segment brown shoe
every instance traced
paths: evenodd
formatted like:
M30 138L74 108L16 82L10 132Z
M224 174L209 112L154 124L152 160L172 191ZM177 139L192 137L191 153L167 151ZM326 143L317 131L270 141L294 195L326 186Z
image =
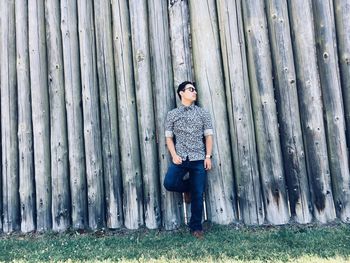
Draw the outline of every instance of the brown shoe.
M184 192L184 199L186 204L187 202L187 204L191 203L191 193L189 192Z
M201 230L197 230L195 231L194 232L193 230L192 235L198 239L203 239L204 237L204 232Z

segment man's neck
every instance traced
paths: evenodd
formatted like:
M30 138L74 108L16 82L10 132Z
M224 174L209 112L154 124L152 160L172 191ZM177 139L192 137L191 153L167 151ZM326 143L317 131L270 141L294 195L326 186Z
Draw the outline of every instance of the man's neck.
M181 102L183 106L187 107L191 106L194 102L190 101L182 100Z

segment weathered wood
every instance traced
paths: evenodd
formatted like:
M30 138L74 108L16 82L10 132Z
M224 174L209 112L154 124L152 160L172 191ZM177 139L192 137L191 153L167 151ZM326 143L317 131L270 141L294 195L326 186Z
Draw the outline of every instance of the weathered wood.
M70 225L70 206L69 179L68 158L67 125L65 105L64 83L62 49L62 41L60 29L60 8L58 0L45 0L45 7L46 29L46 36L48 60L48 68L50 108L51 142L51 167L52 201L52 227L54 231L66 231Z
M225 103L225 93L218 30L218 26L215 1L209 0L204 1L189 1L191 24L193 54L195 77L198 83L199 103L210 112L214 128L214 133L213 138L214 142L213 151L213 168L208 174L208 187L207 202L209 218L212 222L223 224L228 224L238 219L237 216L237 208L233 176L232 157L229 142L227 111Z
M190 43L191 39L189 27L190 22L188 2L187 0L169 0L168 10L169 18L169 26L170 32L172 60L172 64L174 83L174 88L177 105L181 102L176 93L176 90L179 84L187 80L194 81L193 68L192 56L190 47Z
M140 153L138 134L136 103L133 74L132 48L130 38L130 31L129 12L126 0L112 0L113 36L115 67L115 73L117 81L118 118L119 128L120 141L122 179L123 187L124 225L130 229L137 229L143 222L142 187L142 181Z
M3 213L2 196L2 176L0 176L0 215L4 214ZM2 216L0 216L0 232L2 232L3 223ZM1 34L2 29L2 21L0 18L0 36L2 33ZM2 49L0 46L0 60L2 56ZM2 165L0 165L0 175L2 175ZM0 100L0 117L1 115L1 98ZM2 157L1 150L0 151L0 160L2 160ZM1 120L0 122L0 137L1 135ZM0 75L0 87L1 85L1 73ZM0 140L0 149L1 149L1 138ZM0 89L0 97L1 95L1 87ZM0 43L1 45L1 41Z
M0 212L2 215L3 211L2 198L2 179L0 176ZM3 230L3 221L1 216L0 219L0 234ZM0 171L2 174L2 168L0 165ZM0 156L2 159L1 150L0 152ZM1 23L0 25L0 31L1 29ZM0 56L1 58L1 54L0 52ZM1 79L0 82L1 84ZM1 115L1 111L0 113ZM1 132L0 134L1 136Z
M16 24L16 39L17 61L17 79L18 113L18 143L19 165L19 191L20 199L21 221L21 232L27 233L35 230L35 197L34 174L33 143L32 114L30 102L31 95L30 92L30 76L28 40L28 0L15 0Z
M349 196L350 178L348 152L346 141L350 143L350 0L321 0L199 1L175 0L129 1L125 0L97 1L70 0L5 0L0 7L0 115L0 152L2 163L0 167L0 231L9 232L19 229L24 232L67 229L71 224L74 229L109 227L137 228L145 223L150 228L175 229L180 225L189 206L181 204L181 194L167 192L161 185L170 161L164 140L164 117L168 111L180 102L175 92L179 83L185 80L198 80L199 104L210 111L214 125L214 169L208 173L208 190L206 197L210 220L224 225L240 218L245 224L261 224L266 216L267 222L278 224L289 221L288 204L293 218L298 224L311 222L311 211L318 222L327 223L338 217L346 223L350 220ZM271 212L270 206L277 207L275 196L283 196L281 212ZM288 185L289 201L283 191L283 171ZM273 86L277 105L277 118ZM336 51L335 36L339 47Z
M162 0L152 0L148 2L148 8L150 29L149 33L150 37L152 77L153 94L156 94L155 103L156 124L157 132L158 155L160 179L160 184L163 185L164 178L171 160L165 141L165 123L166 113L175 107L175 100L173 86L173 77L171 63L171 52L169 38L167 2ZM180 226L181 204L181 200L179 194L168 192L162 186L162 196L163 226L168 230L175 229Z
M336 46L336 37L333 4L331 0L313 0L313 5L316 43L322 92L323 103L325 111L326 123L326 131L328 146L328 154L331 173L333 194L337 216L344 222L350 222L350 184L349 163L345 131L345 122L340 78L338 64L338 58Z
M2 197L2 179L0 176L0 214L4 213L3 212ZM3 221L1 216L0 219L0 234L3 230ZM2 168L0 165L0 171L2 174ZM0 156L2 159L1 150L0 152ZM0 25L0 31L1 29L1 23ZM1 77L0 79L0 85L1 83ZM1 58L1 54L0 52L0 56ZM1 111L0 113L1 115ZM1 136L1 132L0 134Z
M118 139L118 129L116 87L114 75L113 44L112 39L111 8L110 1L104 0L94 1L94 9L96 32L97 58L98 74L100 94L101 120L102 142L103 167L104 173L106 208L107 208L106 215L107 227L112 228L120 228L123 222L122 205L122 188Z
M338 47L338 51L340 71L341 83L343 93L344 111L346 123L346 132L348 147L350 144L350 0L334 0L335 19L336 21L336 31Z
M36 193L36 212L37 218L36 223L38 231L44 231L50 229L52 225L51 202L51 174L50 165L51 161L50 152L50 118L48 92L47 67L45 33L44 0L28 0L29 41L29 54L30 68L36 70L30 70L31 96L34 148L35 185Z
M2 27L0 36L1 60L0 68L1 80L0 86L1 90L1 132L2 138L1 149L2 155L2 195L3 209L2 213L3 219L3 231L9 233L20 229L20 219L19 196L18 190L19 186L18 146L17 133L17 85L16 66L15 21L15 0L2 2L1 7L1 27Z
M61 0L61 21L62 41L63 53L64 73L65 93L67 120L68 137L69 159L70 186L71 200L71 207L72 227L76 229L82 229L86 228L88 224L87 211L87 194L85 161L82 106L80 64L78 32L77 4L76 0Z
M332 192L326 141L322 110L322 103L320 82L317 67L313 22L311 1L297 0L288 1L292 33L292 37L297 77L298 92L304 143L306 154L307 168L312 199L313 212L316 219L324 224L335 219L335 213Z
M159 182L157 162L155 119L153 109L153 98L151 80L150 54L149 45L147 5L147 1L143 0L137 3L129 0L133 55L133 59L135 82L138 116L139 138L143 180L143 199L144 205L145 223L148 228L155 228L159 226L160 222L160 212L159 187Z
M105 226L105 217L103 177L100 119L99 102L99 95L96 65L96 57L93 16L93 2L90 0L78 0L78 23L79 33L80 55L81 78L83 109L84 135L85 154L86 160L86 166L88 201L88 215L89 227L93 229L99 228Z
M187 80L194 81L192 57L190 45L189 11L188 2L187 0L169 0L168 3L169 28L171 51L172 56L171 58L173 73L173 87L177 106L181 105L180 99L176 93L179 84ZM183 196L175 192L171 193L168 192L164 193L164 188L162 188L163 199L165 194L171 194L174 201L172 205L162 203L162 209L170 209L168 213L175 214L176 208L175 206L185 206L181 211L179 216L183 215L185 223L187 222L185 217L190 218L190 204L186 204L183 200ZM205 209L203 213L206 213Z
M260 170L266 213L266 218L269 223L276 224L283 224L289 222L289 213L287 203L287 198L281 151L279 139L276 106L274 97L272 75L272 66L268 35L266 18L264 12L264 5L263 1L257 1L247 0L242 2L244 17L245 35L247 40L248 54L248 64L252 97L252 104L255 123L255 127Z
M242 25L241 8L239 1L217 1L220 32L220 36L225 78L226 96L229 120L230 122L230 132L233 156L238 199L241 217L244 223L250 225L262 224L264 221L264 207L261 189L258 166L258 158L256 150L254 127L251 105L249 79L247 69L244 38Z
M312 212L310 211L311 201L306 168L305 152L303 144L301 127L297 91L295 69L290 31L287 1L273 0L271 1L265 0L266 6L267 19L269 27L272 58L274 69L276 94L280 129L280 135L281 147L283 158L285 175L288 187L289 201L292 219L299 223L310 223L312 219Z

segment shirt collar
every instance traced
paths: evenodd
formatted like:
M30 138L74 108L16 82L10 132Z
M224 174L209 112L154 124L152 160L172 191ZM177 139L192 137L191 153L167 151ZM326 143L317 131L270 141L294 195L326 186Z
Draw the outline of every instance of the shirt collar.
M186 106L182 104L179 106L179 108L181 111L185 111L192 110L195 108L195 103L193 103L189 106Z

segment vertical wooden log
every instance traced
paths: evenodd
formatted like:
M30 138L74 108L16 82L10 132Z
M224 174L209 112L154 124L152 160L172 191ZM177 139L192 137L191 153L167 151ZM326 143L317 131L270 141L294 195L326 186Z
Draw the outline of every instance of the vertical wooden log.
M337 216L344 222L350 222L350 184L349 163L345 131L345 122L340 78L338 64L338 58L336 44L336 38L333 2L329 0L325 1L313 0L313 5L317 52L322 92L323 103L325 111L329 161L331 173L333 194Z
M103 183L102 158L100 121L99 104L99 94L96 67L96 56L93 17L93 4L91 0L78 0L78 23L79 33L80 55L81 78L83 107L84 136L85 148L86 166L88 197L88 215L89 227L93 229L99 228L105 226L104 188Z
M121 164L123 179L123 183L124 223L127 228L136 229L142 224L143 209L142 208L142 190L141 167L141 163L139 155L140 150L139 148L136 106L136 101L134 89L133 70L131 49L129 15L127 3L125 0L112 0L114 50L116 67L118 108L118 120L120 124L123 123L123 125L119 125L119 131L120 137L124 140L120 140L121 158Z
M66 231L70 225L70 204L68 158L67 131L67 124L65 108L64 79L63 71L62 44L62 40L60 30L60 8L58 0L45 0L45 7L46 29L48 60L48 68L50 107L51 141L51 166L52 188L52 209L53 223L52 227L54 231Z
M3 214L2 195L2 178L0 175L0 214L2 215ZM0 234L3 230L3 223L2 216L1 216L0 217ZM0 172L2 175L2 168L0 165ZM2 159L1 150L0 152L0 156ZM0 32L1 30L1 23L0 25ZM1 56L1 50L0 52L0 58ZM1 77L0 79L0 85L1 83ZM1 132L0 135L1 137ZM1 111L0 113L1 115Z
M32 114L30 102L31 98L30 89L29 54L28 43L28 0L15 0L16 26L16 38L17 60L18 115L18 143L19 165L19 191L20 199L21 221L21 231L25 233L30 232L35 230L35 197L34 174L33 143Z
M172 57L171 57L174 81L173 82L173 87L177 106L181 105L180 99L176 93L179 84L187 80L194 81L192 57L190 46L191 36L190 37L189 18L189 8L187 0L169 0L168 8L171 50ZM190 204L186 204L182 199L183 199L181 195L177 193L172 193L166 192L166 194L171 194L173 199L173 205L182 203L186 212L187 218L190 218ZM163 204L162 206L163 210L172 207L168 204ZM174 210L165 213L176 215ZM162 187L163 195L164 196L164 191ZM166 200L163 196L162 200Z
M0 176L0 215L4 214L3 213L2 198L2 176ZM0 233L2 232L3 228L3 223L2 216L0 216ZM2 33L1 34L2 29L2 21L0 18L0 36ZM0 45L0 60L2 56L2 49ZM2 175L2 165L0 165L0 175ZM0 117L1 115L1 98L0 100ZM0 122L0 138L1 138L1 121ZM1 150L0 151L0 160L2 160L2 157ZM0 87L2 82L1 77L1 73L0 76ZM0 140L0 150L1 148L1 143L2 139L1 139ZM0 89L0 97L1 95L1 87ZM1 46L1 41L0 44Z
M208 174L208 202L207 202L209 218L212 222L223 224L227 224L231 223L237 219L237 207L234 189L232 158L229 142L227 111L225 100L225 94L219 41L217 16L216 12L215 1L209 0L204 1L189 1L191 24L195 78L198 84L199 103L210 112L214 127L213 168Z
M88 225L87 212L87 195L84 144L82 106L80 64L78 30L77 5L76 0L61 0L61 20L62 42L63 52L64 74L65 91L67 122L69 157L70 187L71 193L71 206L72 226L76 229L83 229Z
M260 169L266 213L266 217L267 221L273 224L283 224L289 222L289 213L288 209L282 158L278 130L277 115L273 89L271 56L268 37L267 24L264 12L264 5L263 1L255 1L247 0L243 2L245 34L246 34L248 53L248 63L252 96L253 110L255 121L255 126Z
M118 129L116 88L114 76L114 62L113 58L111 12L110 1L105 0L101 1L94 1L96 33L98 75L100 92L101 118L102 142L103 165L105 184L106 208L107 208L106 215L107 227L112 228L117 228L121 226L123 222L122 205L122 197L120 163L118 140Z
M324 124L323 120L321 90L319 77L317 69L316 52L314 34L312 9L311 8L311 1L297 0L288 1L292 33L292 37L297 77L298 92L302 126L307 165L312 201L314 215L318 221L325 223L335 219L335 215L330 175Z
M112 0L113 31L114 55L116 65L115 70L117 82L118 115L119 131L120 139L121 164L123 187L123 199L124 225L130 229L135 229L143 224L142 182L140 151L138 136L136 101L134 86L133 72L132 49L130 37L130 26L128 5L126 0Z
M160 222L159 179L158 175L157 158L155 122L153 108L153 99L151 81L150 52L149 47L148 24L147 1L141 0L136 3L136 1L129 1L130 13L134 71L137 103L141 160L142 164L144 205L145 221L147 227L152 229L158 227Z
M2 179L3 225L3 232L12 232L20 229L20 220L19 197L18 189L19 185L18 149L17 130L17 87L16 66L15 21L15 0L2 2L1 29L0 41L1 53L1 62L0 66L1 82L1 136L2 141L1 145L2 167Z
M0 176L0 214L2 215L3 213L2 197L3 193L1 192L3 192L2 187L2 176ZM1 215L0 217L0 234L3 230L3 222L2 217ZM0 172L2 175L2 168L0 164ZM0 150L0 158L2 158L2 155ZM0 32L1 30L1 21L0 23ZM1 83L1 77L0 79L0 85ZM1 51L0 52L0 58L1 56ZM0 135L1 137L1 133L0 131ZM1 95L1 91L0 93ZM1 115L1 111L0 113ZM1 131L1 127L0 129ZM1 47L0 49L1 50Z
M280 131L281 148L283 157L285 174L288 187L289 201L292 219L299 223L305 224L311 222L312 218L312 212L310 211L311 203L306 167L305 152L303 144L298 101L296 81L296 77L290 31L287 1L274 0L270 1L266 0L267 19L269 28L272 57L274 69L276 93Z
M244 38L243 34L241 11L239 1L217 1L220 32L221 46L225 77L226 95L230 123L231 139L238 199L240 207L240 213L244 223L250 225L262 224L264 221L264 207L261 189L258 166L258 159L256 149L254 127L251 105L249 81L247 69Z
M192 56L190 46L190 40L189 15L189 8L187 0L169 0L168 10L169 16L169 22L171 45L172 59L172 63L175 95L178 106L180 101L176 93L176 90L179 84L186 80L194 81L193 69Z
M175 104L175 100L173 86L173 77L171 63L170 37L168 28L169 22L167 8L167 1L159 0L149 0L148 5L150 32L151 61L153 94L156 94L155 100L156 120L158 151L158 159L160 178L160 184L163 185L164 178L171 160L168 151L165 140L165 120L167 112L174 108ZM163 226L168 230L177 228L180 224L180 207L181 203L178 194L168 192L162 185L162 196Z
M334 0L333 2L334 4L336 25L336 29L338 48L339 61L341 82L345 114L346 126L346 133L348 145L350 144L350 0Z
M29 34L30 66L30 71L32 114L34 142L34 158L35 176L37 228L38 231L44 231L50 229L52 225L51 202L51 174L50 165L51 161L50 154L50 120L48 92L47 69L45 33L44 4L44 0L28 0L28 7Z

